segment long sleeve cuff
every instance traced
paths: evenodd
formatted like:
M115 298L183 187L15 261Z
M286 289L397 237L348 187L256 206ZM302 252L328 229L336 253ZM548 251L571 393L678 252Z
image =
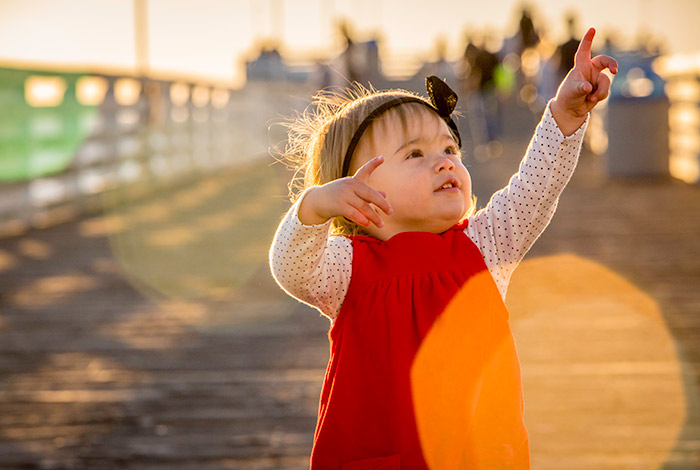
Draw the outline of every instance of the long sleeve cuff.
M304 230L307 229L314 229L320 232L321 228L325 228L326 233L330 228L332 219L320 224L315 224L309 225L303 224L300 220L298 215L302 201L310 191L316 188L316 186L313 186L303 191L297 200L290 209L289 215L294 223Z
M585 134L586 129L590 119L590 113L587 114L585 119L581 126L572 134L568 136L564 135L556 121L551 111L551 105L553 101L553 97L547 104L543 115L542 122L547 121L553 123L554 128L563 141L577 141L583 138Z

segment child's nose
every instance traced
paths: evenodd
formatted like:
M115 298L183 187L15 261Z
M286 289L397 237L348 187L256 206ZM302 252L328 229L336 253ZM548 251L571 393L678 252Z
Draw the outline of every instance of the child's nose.
M455 166L453 160L443 155L439 155L435 164L435 172L437 173L444 170L449 170L449 171L453 170Z

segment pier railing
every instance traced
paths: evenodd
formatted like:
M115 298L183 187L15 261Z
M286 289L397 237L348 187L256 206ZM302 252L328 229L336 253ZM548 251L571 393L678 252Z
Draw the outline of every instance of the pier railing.
M141 197L171 185L267 156L269 146L283 139L271 124L282 115L288 115L304 104L311 92L299 85L280 82L252 83L241 89L183 81L100 74L61 73L0 69L14 79L0 83L0 104L11 111L0 122L0 236L21 233L33 227L45 227L102 208L106 205Z

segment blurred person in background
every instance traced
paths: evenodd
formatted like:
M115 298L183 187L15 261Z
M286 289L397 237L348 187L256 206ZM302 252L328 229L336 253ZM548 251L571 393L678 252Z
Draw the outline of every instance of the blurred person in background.
M467 41L459 68L462 78L462 88L466 93L466 97L469 127L475 154L480 159L489 157L488 153L489 144L497 140L500 133L500 106L496 76L500 61L498 55L489 49L493 38L490 32L486 32L479 46L474 41L471 33L466 36Z
M525 49L536 47L540 40L539 36L535 28L529 6L525 5L522 8L519 23L518 33L520 41L519 53L521 54Z
M345 43L345 48L339 57L345 77L349 83L358 82L363 83L365 78L363 73L364 63L362 59L362 52L353 40L351 36L348 23L342 20L339 26L339 31Z
M478 89L478 83L475 82L479 75L470 73L476 68L476 65L477 58L481 50L476 44L474 40L474 35L471 31L465 34L465 48L459 63L458 66L458 76L460 80L460 90L465 96Z
M554 97L561 79L559 72L559 58L557 52L558 45L549 38L547 32L544 28L540 28L540 42L537 48L540 58L540 66L536 78L538 97L538 108L543 108L548 100ZM607 55L615 56L612 53Z
M382 65L379 51L382 38L381 33L374 31L366 41L358 41L349 23L345 20L339 20L337 31L344 47L341 53L330 60L316 60L316 67L310 78L310 82L314 84L315 88L324 89L350 86L354 83L359 83L365 86L384 86L386 79L382 70Z
M574 58L580 42L577 38L577 20L575 12L569 12L566 16L567 30L569 38L564 42L558 46L556 53L558 60L558 65L557 69L559 81L565 77L568 72L574 65Z

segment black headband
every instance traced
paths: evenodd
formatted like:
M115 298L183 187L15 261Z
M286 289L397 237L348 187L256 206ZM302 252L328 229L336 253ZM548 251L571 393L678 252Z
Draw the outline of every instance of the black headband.
M462 143L456 124L450 116L455 109L458 99L456 93L443 81L435 76L430 76L426 78L426 87L431 103L427 102L421 98L410 96L399 97L382 104L371 112L360 124L355 132L346 152L343 163L343 169L341 177L347 176L349 171L352 155L362 135L366 129L373 121L377 117L391 108L401 104L414 102L423 104L437 113L446 122L461 149Z

